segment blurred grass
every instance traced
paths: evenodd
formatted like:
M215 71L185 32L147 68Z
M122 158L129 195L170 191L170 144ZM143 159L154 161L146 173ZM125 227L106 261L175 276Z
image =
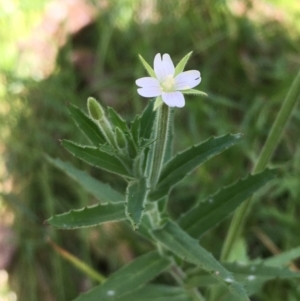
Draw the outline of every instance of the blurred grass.
M151 64L155 53L170 53L175 62L190 51L195 51L187 67L201 70L202 80L199 89L209 94L209 99L188 96L185 109L176 111L175 122L176 133L175 148L180 149L214 135L242 132L245 136L244 142L196 171L174 191L169 206L174 216L191 206L195 201L245 175L251 168L288 89L300 66L300 2L294 1L191 1L110 1L107 7L102 7L97 0L92 2L98 15L94 22L76 34L69 36L65 45L60 48L54 72L43 78L27 69L33 57L23 58L16 43L27 36L42 16L43 10L48 1L5 1L0 3L0 71L0 135L2 194L2 206L8 207L15 215L16 252L9 267L11 283L20 301L51 300L70 300L93 284L56 254L45 241L47 237L105 274L115 270L136 255L150 247L124 224L114 224L82 231L59 231L43 226L43 221L54 213L64 212L74 207L79 208L94 201L62 174L47 165L43 158L44 153L70 161L122 191L124 184L108 174L100 172L72 159L60 146L58 138L82 139L68 115L66 104L72 102L84 109L87 96L95 96L105 104L113 107L129 120L148 102L137 95L134 80L146 75L137 57L138 52ZM246 229L249 258L270 256L271 252L258 238L253 229L261 228L280 250L286 250L299 245L299 184L300 157L299 132L300 114L298 105L271 165L280 167L280 179L260 194L262 202L257 203ZM279 282L274 286L265 288L256 300L294 300L300 297L300 293L293 283ZM202 243L218 257L228 220L204 237Z

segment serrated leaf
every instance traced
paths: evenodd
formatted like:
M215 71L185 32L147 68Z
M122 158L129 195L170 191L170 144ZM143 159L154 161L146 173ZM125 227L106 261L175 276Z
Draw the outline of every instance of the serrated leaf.
M140 223L144 209L145 204L148 190L147 187L147 183L146 178L142 178L135 181L133 181L128 185L126 193L126 214L128 218L131 222L133 226L134 229L137 229Z
M59 159L53 159L47 156L47 160L53 165L58 168L65 173L74 180L80 185L88 192L92 194L95 198L103 203L113 203L122 202L125 200L125 196L113 189L107 184L101 182L92 177L85 172L74 167L71 163L63 161Z
M184 69L186 64L190 57L192 53L192 51L190 52L182 58L180 62L179 62L175 68L175 74L174 76L178 75L179 73L183 72Z
M109 300L114 301L171 301L169 300L176 301L192 301L191 297L188 294L183 288L171 286L163 285L155 285L147 285L140 288L132 292L116 298L113 297Z
M96 146L98 146L98 145L106 142L105 138L96 123L91 119L77 107L76 106L71 104L68 108L71 115L75 123L78 127L92 143Z
M231 147L238 143L242 138L242 134L234 134L236 135L227 134L227 135L215 138L211 138L204 142L198 145L193 146L178 154L165 164L163 168L157 185L155 191L151 192L150 197L155 200L160 198L167 194L170 189L179 182L197 167L203 163L210 159L214 156Z
M275 178L275 172L268 169L258 174L252 175L248 175L248 177L238 181L230 186L225 187L210 197L204 202L199 203L179 218L178 223L184 230L192 236L197 238L210 229L218 224L238 207L242 202L246 200L256 191L266 184L266 183Z
M127 123L113 108L109 107L107 109L110 122L112 123L115 128L117 127L125 133L128 131Z
M139 58L143 65L146 70L151 77L156 78L156 75L154 71L151 66L147 63L141 55L139 55Z
M184 90L180 91L184 94L189 95L197 95L205 97L209 96L207 94L207 93L194 89L186 89L188 90Z
M138 289L146 283L151 280L169 267L171 263L167 258L163 258L155 251L146 254L134 260L110 276L107 281L91 290L81 295L73 301L100 301L115 300L112 298L120 298L125 295Z
M72 154L76 157L92 165L110 172L118 174L122 176L131 177L131 173L124 166L120 159L113 155L107 153L98 148L94 147L84 146L79 145L71 141L63 140L62 145Z
M190 236L184 231L174 222L168 221L160 228L152 231L153 237L168 249L176 255L188 262L196 265L207 271L220 282L227 285L228 289L241 300L246 301L250 301L242 285L236 282L231 273L224 268L209 252L199 245L199 242Z
M111 221L117 221L126 219L124 211L124 203L119 203L117 204L97 205L83 208L78 210L72 210L68 212L61 214L52 216L51 218L47 220L47 223L55 227L62 229L74 229L78 228L96 226L103 223Z

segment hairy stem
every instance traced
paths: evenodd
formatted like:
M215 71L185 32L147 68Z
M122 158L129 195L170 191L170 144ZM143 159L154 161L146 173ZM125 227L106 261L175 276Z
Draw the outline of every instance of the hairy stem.
M155 132L154 140L155 138L154 146L154 150L152 160L152 165L150 173L150 185L152 189L155 187L158 181L163 164L165 154L170 121L170 109L167 105L163 104L157 109L156 117Z

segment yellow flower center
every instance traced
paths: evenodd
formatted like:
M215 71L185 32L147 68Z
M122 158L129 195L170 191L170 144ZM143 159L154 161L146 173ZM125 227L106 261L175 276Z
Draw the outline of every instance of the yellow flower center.
M171 92L175 91L175 80L173 76L174 75L168 75L164 82L161 83L161 87L164 92Z

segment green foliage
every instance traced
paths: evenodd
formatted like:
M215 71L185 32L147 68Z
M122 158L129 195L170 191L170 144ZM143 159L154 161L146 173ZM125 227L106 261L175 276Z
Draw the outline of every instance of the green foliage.
M162 285L147 285L124 295L120 297L112 298L109 300L120 301L154 301L152 300L161 301L190 301L192 300L188 293L183 289L178 287Z
M146 70L150 76L156 78L156 76L154 70L152 68L145 60L140 54L139 57L139 58L143 65Z
M173 158L168 161L163 168L157 185L155 191L151 192L150 197L154 199L158 199L166 195L173 186L180 182L180 181L197 167L213 157L218 154L236 144L242 139L242 134L231 135L229 134L224 136L216 138L212 138L198 145L192 147L178 154Z
M128 130L127 124L125 120L111 107L109 107L107 108L109 119L114 127L116 128L117 127L124 132L127 132Z
M235 275L235 279L247 287L247 292L251 295L258 292L266 281L274 279L295 279L300 278L300 273L298 272L292 271L286 268L271 266L266 264L244 263L224 263L224 267ZM205 286L217 284L216 279L209 274L204 272L198 268L196 268L188 273L188 276L186 280L186 287L191 288L201 286Z
M137 58L139 52L150 62L157 52L169 53L177 63L183 55L193 49L194 53L188 62L187 69L199 69L202 77L201 89L210 95L206 99L187 96L185 110L176 110L174 151L185 149L193 142L207 139L210 135L221 136L228 132L242 132L246 138L243 143L204 165L191 177L185 179L169 198L168 211L162 208L162 218L184 212L195 202L206 199L209 194L244 174L242 168L249 170L255 161L280 105L299 67L299 3L295 1L277 1L268 6L262 1L251 2L241 1L237 7L232 2L186 1L157 1L149 6L133 1L111 1L108 7L95 17L95 22L67 38L66 47L58 49L57 64L51 74L44 74L36 65L40 47L34 47L35 53L27 55L26 40L22 47L22 55L18 54L20 37L31 36L30 29L42 19L44 0L25 1L15 0L12 5L2 4L1 16L3 20L0 30L1 41L0 114L1 157L0 164L1 189L13 197L14 203L3 197L1 204L1 219L5 221L6 210L12 211L14 217L13 230L16 243L13 259L8 267L10 281L19 301L70 300L76 296L83 283L89 287L89 281L74 271L73 267L59 258L47 244L48 235L63 247L96 268L103 269L108 274L137 254L145 253L145 246L137 233L141 233L151 239L147 231L159 218L149 219L151 209L146 206L139 231L132 232L126 223L101 226L94 230L58 231L54 228L41 226L46 218L56 213L84 207L92 203L86 191L103 203L125 201L125 196L108 192L109 188L96 179L112 184L119 191L125 191L123 180L70 159L69 154L56 142L61 137L83 144L89 143L69 121L64 103L71 102L82 108L82 101L91 95L101 99L101 104L112 106L128 120L142 109L147 100L141 100L135 91L134 80L146 75ZM270 250L258 240L251 228L258 225L265 234L283 253L274 257L275 264L288 263L297 257L299 241L299 162L300 151L298 143L299 110L296 106L292 119L272 160L272 166L280 166L280 180L264 200L256 203L245 230L245 243L249 257L265 263L273 261L273 257L264 259ZM124 152L108 145L97 124L73 105L68 105L72 117L92 145L121 159ZM131 160L125 162L132 167L132 178L140 178L153 140L148 136L136 145L129 128L124 120L123 125ZM298 300L300 296L294 281L278 281L264 285L253 298L264 301ZM73 173L74 183L54 168L44 172L45 165L43 152L73 162L88 172L78 175L68 162L67 173ZM201 245L217 256L222 246L225 228L225 222L202 238ZM127 297L150 293L147 285L127 295ZM156 283L175 284L168 276L156 279ZM113 130L117 123L108 109L107 114ZM209 292L201 287L202 299L210 300ZM150 121L156 115L149 109L149 116L143 120ZM43 60L51 67L49 52ZM140 137L145 127L140 121ZM190 89L185 94L200 94ZM35 40L30 38L30 45L37 45ZM88 179L90 170L94 180ZM57 37L62 34L58 26ZM56 45L54 40L49 50ZM229 301L237 300L230 296Z
M134 260L113 274L109 278L105 283L78 297L73 301L82 301L115 300L114 298L118 298L117 300L124 300L120 298L125 298L127 293L133 292L138 289L142 286L165 270L170 266L170 262L167 258L162 258L155 250L138 258Z
M198 238L208 230L217 225L232 212L243 202L259 189L271 180L275 178L275 172L270 170L265 170L265 171L255 175L248 175L248 177L238 181L235 183L222 189L215 194L193 207L187 212L179 218L178 223L183 229L193 237Z
M62 229L74 229L78 228L96 226L106 222L123 220L126 218L124 210L124 205L121 203L117 204L97 205L95 206L87 207L77 210L72 210L69 212L58 215L54 215L49 220L48 218L47 223L55 227Z
M228 286L228 289L234 294L239 297L240 300L247 301L250 299L247 296L246 292L242 286L236 282L231 273L224 268L209 252L199 245L199 242L191 237L175 223L170 221L161 227L161 228L153 230L152 233L155 239L176 255L186 261L196 265L209 272L214 278Z
M124 196L120 193L112 188L107 184L101 182L92 177L87 173L74 167L71 163L63 161L57 158L53 159L47 156L47 160L53 165L61 170L65 173L71 178L75 180L78 184L82 186L83 189L90 193L98 200L102 203L116 203L124 201Z
M76 144L74 142L66 140L62 140L62 146L64 147L72 154L76 157L94 166L122 176L128 177L132 177L132 175L128 168L124 166L123 162L115 155L94 147L84 146Z
M138 229L139 225L141 221L143 212L145 209L146 199L148 190L147 185L147 180L146 178L142 178L135 181L129 183L126 193L126 202L125 200L126 208L126 214L128 218L131 222L135 230Z
M148 104L144 110L140 117L140 136L144 141L148 141L146 140L150 139L152 131L155 118L155 112L153 112L154 105L154 101L149 101Z
M186 64L188 61L192 53L193 52L189 52L187 55L182 58L180 62L176 65L175 70L175 74L174 76L178 75L179 73L183 72L184 69Z
M69 104L69 111L74 121L78 127L86 136L95 146L99 146L98 145L106 142L105 138L99 129L98 125L89 117L85 114L77 107L75 105L71 104L70 106Z

